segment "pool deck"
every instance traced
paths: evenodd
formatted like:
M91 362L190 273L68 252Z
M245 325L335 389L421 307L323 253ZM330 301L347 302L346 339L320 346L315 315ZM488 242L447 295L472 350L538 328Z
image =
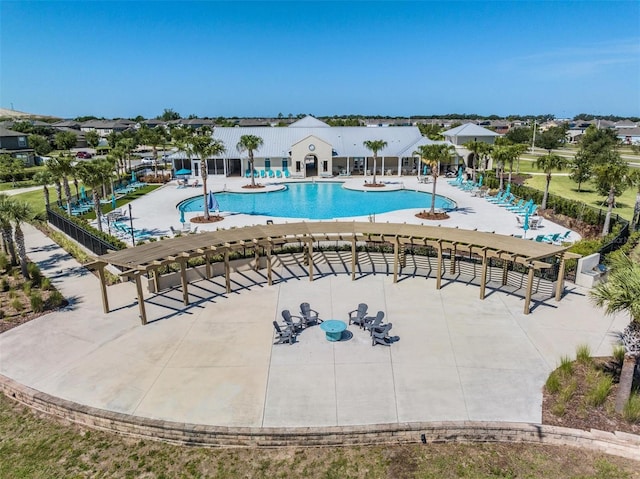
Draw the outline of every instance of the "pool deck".
M414 215L431 206L426 203L424 208L415 208L374 215L377 222L438 225L491 232L507 235L523 235L523 230L516 224L516 214L460 189L448 184L446 178L438 178L436 194L455 200L458 209L449 213L451 217L447 220L433 221L419 219ZM132 205L134 228L146 230L157 236L172 236L170 226L177 230L182 229L177 206L181 201L203 194L202 186L197 187L177 188L176 184L171 182L151 193L133 201ZM198 224L198 231L213 231L219 228L227 228L263 224L269 219L275 223L295 222L307 218L294 218L239 214L232 214L222 211L223 221L209 224ZM254 190L242 189L250 180L243 178L219 177L211 176L208 181L208 188L215 193L226 191L259 194L281 187L274 182L260 179L256 182L266 184L264 189ZM419 183L417 177L386 177L378 176L378 181L390 181L389 188L397 189L402 188L431 193L434 185ZM345 179L339 177L332 179L315 179L316 182L333 181L344 182L347 188L369 191L364 185L364 181L371 181L371 177L353 177ZM528 231L527 237L532 238L539 234L564 233L567 229L544 219L540 229ZM368 215L359 217L339 218L343 220L371 221ZM573 242L581 238L574 231L568 239ZM202 213L185 213L186 221ZM371 194L385 194L377 189ZM280 183L299 181L304 180L287 180Z

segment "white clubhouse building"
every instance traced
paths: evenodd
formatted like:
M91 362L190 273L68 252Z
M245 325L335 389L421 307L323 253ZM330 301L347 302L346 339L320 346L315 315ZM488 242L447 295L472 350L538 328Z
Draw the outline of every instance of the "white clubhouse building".
M413 126L399 127L333 127L311 116L307 116L286 127L215 127L212 136L222 142L227 150L222 156L208 159L208 171L210 175L247 176L249 168L248 154L237 151L236 146L243 135L252 135L262 138L264 145L254 153L254 168L260 176L267 178L290 176L300 178L319 176L325 177L350 175L354 174L369 175L373 173L373 153L362 144L366 141L384 140L388 146L377 153L376 175L389 175L418 174L419 158L414 153L419 146L438 143L422 136L418 128ZM201 159L193 157L189 160L184 152L177 152L171 156L175 170L188 169L193 176L200 177ZM459 160L456 156L449 165L441 165L442 172L457 169Z

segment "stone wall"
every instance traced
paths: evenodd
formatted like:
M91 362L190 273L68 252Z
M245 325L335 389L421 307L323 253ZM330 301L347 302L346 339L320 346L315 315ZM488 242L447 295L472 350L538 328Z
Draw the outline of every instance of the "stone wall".
M455 422L401 423L377 425L324 427L276 428L225 427L171 422L128 415L94 408L52 396L22 385L0 374L0 391L8 397L36 410L85 426L128 436L162 441L177 444L216 447L227 446L250 447L307 446L342 446L372 444L393 444L462 442L487 442L535 443L585 448L640 461L640 436L619 432L612 433L595 430L585 431L553 426L519 423L459 421Z

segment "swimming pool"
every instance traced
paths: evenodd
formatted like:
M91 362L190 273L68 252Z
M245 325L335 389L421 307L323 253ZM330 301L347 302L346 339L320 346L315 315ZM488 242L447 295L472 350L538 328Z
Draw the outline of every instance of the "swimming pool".
M289 183L286 189L264 193L217 193L215 196L222 212L229 212L291 218L328 219L371 215L412 208L430 208L432 194L406 190L385 192L371 191L355 191L342 188L342 183L322 183ZM203 211L203 197L199 196L184 201L178 206L181 211L188 212ZM436 194L436 209L453 209L457 205L451 200Z

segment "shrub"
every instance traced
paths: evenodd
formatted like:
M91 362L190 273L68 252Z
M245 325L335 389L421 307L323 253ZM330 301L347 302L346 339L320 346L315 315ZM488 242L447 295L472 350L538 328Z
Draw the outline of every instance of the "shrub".
M38 313L42 312L44 309L44 301L40 293L39 292L35 292L31 294L30 299L30 303L32 311Z
M562 356L559 368L558 368L561 373L566 376L571 376L573 373L573 362L570 357L566 356Z
M21 300L21 299L16 297L12 299L11 304L11 305L15 310L19 312L23 310L24 309L24 305Z
M619 345L614 347L613 352L613 357L615 362L621 367L624 361L624 359L626 351L624 347L624 346Z
M591 363L591 356L590 347L586 344L582 344L577 346L576 351L576 360L581 363L586 364Z
M566 406L567 408L566 402L562 401L559 401L555 403L551 409L552 413L557 416L563 416L566 412Z
M549 376L545 384L547 391L551 394L557 393L560 389L561 385L560 376L557 371L553 371Z
M607 398L611 389L613 382L612 376L606 375L601 375L601 376L594 386L588 391L585 397L587 404L594 406L599 406L603 404Z
M3 292L7 292L9 289L9 284L6 278L3 277L0 281L0 290Z
M43 277L40 285L41 289L46 291L47 290L51 289L51 282L49 278Z
M560 399L562 402L566 402L570 400L573 396L575 393L577 389L577 382L575 379L571 381L560 391Z
M640 422L640 393L633 393L630 397L623 410L623 418L629 422L635 423Z
M0 269L4 270L2 271L7 271L7 270L9 266L9 260L5 254L4 253L0 253Z
M31 294L32 284L32 282L30 281L25 281L22 286L23 291L27 296Z
M33 285L37 287L40 286L42 279L42 274L37 264L29 262L27 266L27 269Z
M5 314L4 310L0 309L0 319L4 319L5 315Z
M49 298L49 304L50 304L52 308L56 308L62 305L65 300L63 296L59 291L55 290L53 290Z

